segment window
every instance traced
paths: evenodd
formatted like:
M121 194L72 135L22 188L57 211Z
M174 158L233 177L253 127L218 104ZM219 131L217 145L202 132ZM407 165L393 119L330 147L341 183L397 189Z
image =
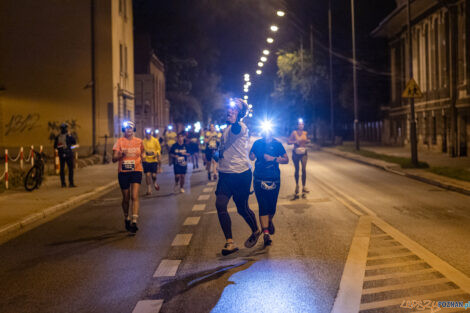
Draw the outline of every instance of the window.
M434 22L434 43L433 47L434 51L434 90L438 90L440 86L439 77L439 30L440 32L439 26L437 18Z
M128 75L128 51L127 46L124 46L124 71L126 78Z
M121 43L119 46L119 54L120 70L121 75L123 72L123 46Z

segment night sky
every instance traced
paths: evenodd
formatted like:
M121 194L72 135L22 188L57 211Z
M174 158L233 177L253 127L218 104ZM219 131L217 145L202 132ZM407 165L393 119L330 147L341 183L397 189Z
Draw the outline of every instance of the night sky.
M134 13L136 32L150 32L155 53L165 61L167 55L177 55L181 57L193 57L197 60L199 69L213 72L220 76L220 88L223 93L236 96L242 96L243 74L247 72L251 74L253 84L250 90L250 102L256 103L269 102L276 77L276 67L275 52L280 49L292 49L299 46L302 38L305 49L309 49L310 23L313 27L314 39L314 55L327 63L328 31L328 1L324 0L198 0L158 1L150 0L134 0ZM356 0L356 19L357 53L359 60L365 65L375 70L383 70L388 60L385 40L372 39L369 34L395 7L395 0ZM351 58L351 14L350 0L333 0L333 49L347 58ZM350 63L334 57L334 71L340 79L352 73ZM260 77L256 77L257 63L264 48L270 48L271 53ZM369 86L371 80L381 80L385 81L386 77L374 77L367 73L359 73L360 86ZM281 29L274 35L275 43L271 45L266 44L266 37L273 34L268 27L275 22ZM278 9L286 10L286 16L282 18L275 15ZM341 81L335 81L335 85L341 86ZM388 84L382 83L382 88Z

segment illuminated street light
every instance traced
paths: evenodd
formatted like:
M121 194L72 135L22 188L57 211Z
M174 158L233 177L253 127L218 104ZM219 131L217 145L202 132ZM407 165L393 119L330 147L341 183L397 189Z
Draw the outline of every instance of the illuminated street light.
M248 100L248 96L246 94L244 97L244 100Z
M270 28L271 31L276 32L277 32L279 28L277 27L279 26L274 25L273 24Z
M245 88L244 91L246 93L250 92L249 91L248 88Z
M252 109L253 105L251 104L248 105L249 109Z
M265 55L269 55L270 51L269 53L269 50L265 50L267 49L263 50L263 54Z
M256 69L256 74L259 75L263 74L262 73L262 71L258 69L257 71Z
M285 14L285 12L280 10L279 10L278 9L277 14L279 17L283 17Z
M247 86L251 86L251 82L247 82Z
M252 112L251 114L250 112L248 116L251 118L253 116Z
M264 56L263 56L259 59L263 62L266 62L267 60L268 59Z
M270 37L268 38L267 39L268 44L269 43L273 43L274 41L274 39Z
M250 77L251 76L247 73L244 74L245 79L246 77Z
M262 62L258 62L258 66L261 67L265 64Z
M245 76L244 79L244 80L248 82L249 80L250 82L250 77L249 76Z

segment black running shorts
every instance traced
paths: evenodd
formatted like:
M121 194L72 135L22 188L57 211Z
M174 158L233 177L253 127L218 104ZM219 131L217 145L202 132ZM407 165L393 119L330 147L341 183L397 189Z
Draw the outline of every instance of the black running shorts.
M119 184L121 189L125 190L130 188L130 185L134 183L141 184L142 178L142 172L140 171L134 171L130 172L119 172L118 174L118 178Z

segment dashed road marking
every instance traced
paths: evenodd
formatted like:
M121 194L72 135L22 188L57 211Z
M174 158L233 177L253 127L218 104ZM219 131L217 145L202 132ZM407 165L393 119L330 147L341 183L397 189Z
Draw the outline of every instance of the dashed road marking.
M163 302L163 300L159 299L161 300L142 300L137 303L132 313L158 313L161 309Z
M209 199L210 197L210 195L206 194L204 195L200 195L197 200L200 201L204 201Z
M192 211L204 211L206 206L206 204L195 204L192 209Z
M216 182L209 182L208 181L207 186L214 186L218 183Z
M163 259L160 263L158 267L153 276L154 278L161 277L170 277L175 276L179 266L181 264L181 260L173 260Z
M200 217L187 217L183 225L197 225L199 223L200 219Z
M189 245L189 243L192 237L192 234L177 234L172 243L172 246L182 246Z
M207 187L203 189L202 192L207 193L208 193L212 192L214 188L210 187Z

